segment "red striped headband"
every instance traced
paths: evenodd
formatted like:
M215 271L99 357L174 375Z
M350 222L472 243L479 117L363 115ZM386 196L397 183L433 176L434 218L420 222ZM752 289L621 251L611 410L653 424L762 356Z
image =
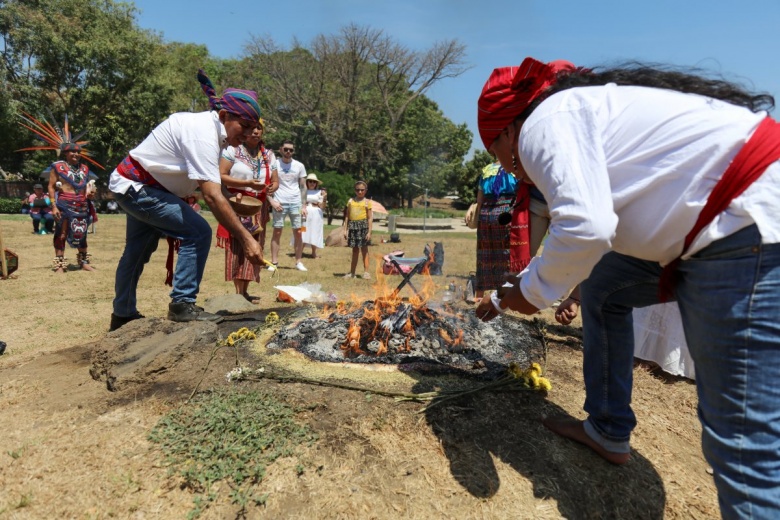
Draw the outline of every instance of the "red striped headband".
M199 82L204 93L208 96L210 105L213 110L224 110L243 119L256 123L260 123L261 111L257 101L257 95L255 91L230 88L224 90L222 97L218 97L214 87L210 80L203 70L199 70L197 76Z

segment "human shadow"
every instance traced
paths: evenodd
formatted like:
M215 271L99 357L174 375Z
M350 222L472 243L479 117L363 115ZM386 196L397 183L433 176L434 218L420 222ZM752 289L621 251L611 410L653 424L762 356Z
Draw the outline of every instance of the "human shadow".
M556 435L545 428L540 421L546 416L562 417L568 415L563 409L534 392L520 391L497 393L478 393L426 409L425 417L432 430L439 439L450 464L451 474L472 496L488 499L498 493L501 483L494 456L531 481L535 498L556 500L560 516L567 518L631 518L654 519L663 517L666 499L662 479L651 463L640 453L633 449L630 462L622 466L613 466L582 445Z

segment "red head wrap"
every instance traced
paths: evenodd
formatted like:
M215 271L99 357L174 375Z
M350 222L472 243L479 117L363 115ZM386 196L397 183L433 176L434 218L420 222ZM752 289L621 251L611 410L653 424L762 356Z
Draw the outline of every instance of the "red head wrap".
M558 74L574 71L576 67L570 62L561 60L544 63L529 57L525 59L519 67L504 67L494 69L484 86L478 102L478 128L485 148L489 148L500 133L536 99L547 89L557 82Z

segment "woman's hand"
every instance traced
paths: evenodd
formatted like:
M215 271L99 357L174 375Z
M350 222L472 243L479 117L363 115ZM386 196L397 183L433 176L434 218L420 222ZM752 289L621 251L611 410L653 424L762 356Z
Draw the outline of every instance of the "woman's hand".
M56 221L60 221L61 217L61 213L59 209L58 209L56 205L53 205L52 208L52 213L53 217Z
M267 186L259 179L253 179L249 181L248 186L249 188L254 190L258 192L260 192Z

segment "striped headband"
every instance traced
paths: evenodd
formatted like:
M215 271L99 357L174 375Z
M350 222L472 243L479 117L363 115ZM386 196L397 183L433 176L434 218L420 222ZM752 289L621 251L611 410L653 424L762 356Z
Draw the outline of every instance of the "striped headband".
M558 74L573 72L577 68L570 62L562 60L544 63L529 57L518 67L504 67L494 69L484 86L478 101L478 112L477 117L480 136L486 149L490 147L501 132L521 114L536 99L557 82Z
M255 91L230 88L224 89L222 97L217 97L215 89L209 78L201 68L197 73L197 78L201 85L201 88L208 97L210 106L214 110L224 110L242 119L256 123L260 122L261 111L257 101L257 95Z

